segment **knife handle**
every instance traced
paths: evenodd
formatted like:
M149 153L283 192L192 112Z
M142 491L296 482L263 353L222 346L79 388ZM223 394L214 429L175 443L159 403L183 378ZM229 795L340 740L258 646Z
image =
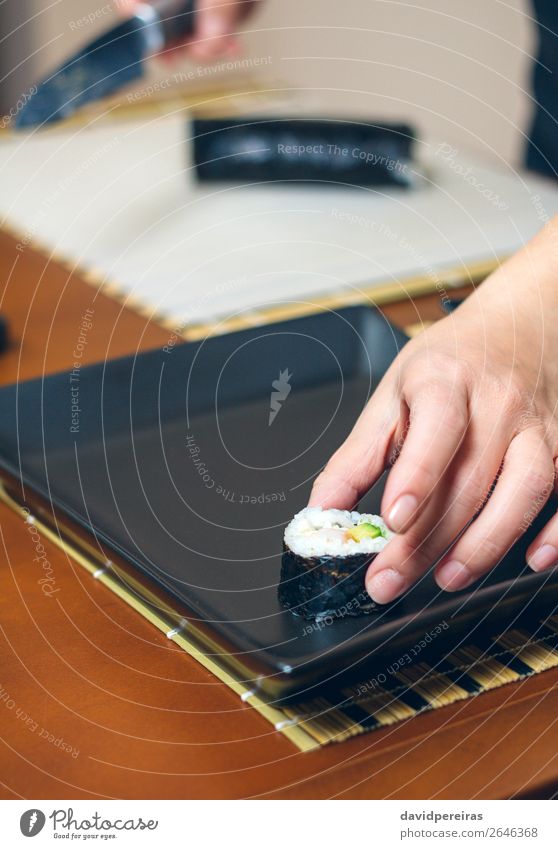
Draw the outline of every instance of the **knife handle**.
M165 44L171 43L181 39L193 33L195 25L195 8L196 4L195 0L151 0L150 4L158 14L164 34Z

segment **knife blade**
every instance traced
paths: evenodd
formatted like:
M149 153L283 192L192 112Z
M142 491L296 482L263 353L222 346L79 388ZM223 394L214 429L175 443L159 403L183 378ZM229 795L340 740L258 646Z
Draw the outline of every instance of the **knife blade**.
M16 117L14 125L18 130L43 126L67 118L84 105L116 93L120 89L142 78L145 72L145 61L147 57L162 50L166 46L192 33L194 28L195 0L153 0L153 2L140 4L132 17L120 23L90 43L37 85L37 91L27 102Z

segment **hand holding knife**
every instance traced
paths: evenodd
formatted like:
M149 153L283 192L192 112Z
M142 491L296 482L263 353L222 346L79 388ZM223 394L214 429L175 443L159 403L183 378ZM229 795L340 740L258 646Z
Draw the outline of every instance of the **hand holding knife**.
M140 80L145 75L145 59L185 39L194 33L197 15L211 10L212 4L204 0L152 0L152 2L134 4L132 16L109 30L77 53L38 85L36 93L28 100L15 119L15 126L19 129L39 127L67 118L84 105L116 93L120 89ZM229 4L234 11L241 10L239 17L252 3Z

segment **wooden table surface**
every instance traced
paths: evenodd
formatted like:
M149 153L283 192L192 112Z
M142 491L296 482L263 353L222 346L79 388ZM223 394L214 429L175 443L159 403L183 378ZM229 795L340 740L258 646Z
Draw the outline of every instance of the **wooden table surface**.
M252 709L53 546L45 543L59 592L51 597L44 596L38 583L40 573L28 528L8 509L0 505L2 559L0 567L0 777L2 798L375 798L464 798L547 797L558 789L558 669L481 696L312 753L301 754ZM165 344L170 333L105 297L61 265L28 248L21 254L10 236L0 233L1 312L11 321L12 349L0 358L0 382L8 383L71 367L72 355L84 311L94 310L85 357L87 363ZM439 300L432 296L384 309L389 318L402 325L440 316Z

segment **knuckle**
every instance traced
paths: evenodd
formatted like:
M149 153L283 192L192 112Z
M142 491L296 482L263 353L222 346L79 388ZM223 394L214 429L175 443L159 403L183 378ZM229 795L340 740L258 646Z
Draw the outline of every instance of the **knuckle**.
M436 472L434 468L425 463L423 459L420 460L407 457L406 459L411 461L411 466L413 470L412 474L409 476L410 488L418 495L419 499L429 496L440 482L443 473Z
M431 543L413 530L409 530L401 539L400 558L401 570L409 574L417 575L421 574L431 567L439 555L435 553Z
M459 359L455 356L442 351L429 351L427 356L431 371L437 375L441 384L453 386L456 383L462 383L468 380L470 373L470 368L466 361Z
M518 419L516 429L518 433L528 430L534 431L542 441L545 437L545 426L540 414L537 411L532 404L528 404L521 412Z
M441 351L422 350L412 355L407 364L405 383L405 391L418 402L425 403L450 397L456 392L460 393L469 386L471 377L471 368L468 363Z
M496 409L501 411L502 415L513 417L531 416L532 412L532 402L529 396L521 386L512 380L506 381L495 377L492 381L491 389L492 401Z
M409 385L413 401L413 406L417 407L435 404L446 407L452 400L465 398L463 374L468 367L457 363L453 363L440 369L440 374L432 374L432 365L430 361L426 370L424 364L417 370L414 382Z
M546 500L550 495L554 488L555 479L553 466L549 460L549 465L546 470L542 469L528 469L524 474L521 482L522 486L526 491L530 497L538 501L542 499Z
M375 469L380 460L378 445L372 442L364 450L359 452L359 459L357 463L354 451L349 450L348 442L333 454L316 480L321 482L325 479L339 481L351 486L356 489L365 484L371 469Z
M449 373L453 378L453 382L465 385L466 387L470 387L472 385L475 375L475 371L471 363L464 359L455 359L450 368Z
M486 502L488 497L486 490L475 490L471 488L467 488L459 492L455 497L453 505L465 513L469 516L474 516L483 506Z
M489 535L485 535L470 542L468 555L463 558L465 563L472 572L479 574L496 565L504 555L507 549L502 543L502 539L497 539ZM482 561L482 569L479 562Z
M446 386L419 393L413 400L411 410L411 419L415 420L425 413L429 413L431 417L435 417L439 422L441 428L460 432L464 432L468 423L467 407L461 394L454 392Z
M496 481L487 481L486 474L480 467L476 466L468 470L467 475L456 482L455 493L453 505L462 509L469 515L473 515L477 513L487 501L494 488Z
M454 403L450 403L444 408L441 423L443 428L451 431L454 433L464 433L468 425L468 415L466 407Z

